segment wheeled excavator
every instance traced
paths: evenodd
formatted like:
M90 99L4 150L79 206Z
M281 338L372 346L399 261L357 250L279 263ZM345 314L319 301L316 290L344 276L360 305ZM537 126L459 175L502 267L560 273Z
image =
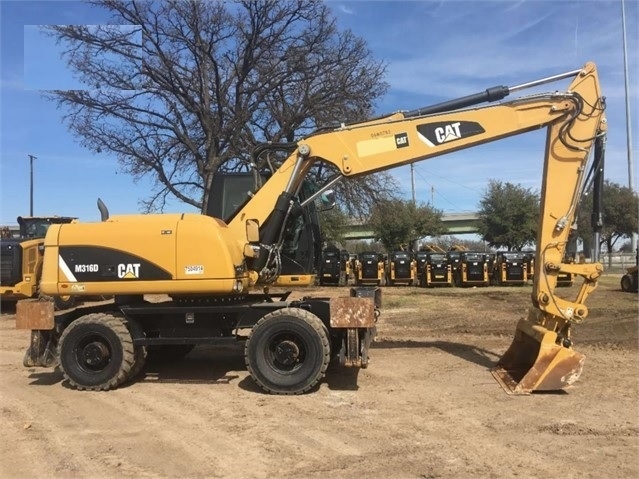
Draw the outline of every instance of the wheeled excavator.
M316 388L333 357L343 366L367 367L382 297L377 288L352 289L349 297L289 299L288 293L274 294L267 289L281 274L283 249L292 250L305 227L303 210L335 183L543 128L547 129L531 309L517 324L513 342L491 372L507 392L520 394L568 387L580 377L585 357L572 348L571 327L587 318L586 300L596 287L602 268L600 264L562 264L568 235L574 222L586 171L603 160L606 125L604 114L605 104L594 63L586 63L582 68L511 87L497 86L472 95L421 108L398 112L359 123L324 128L292 144L269 144L258 146L259 151L286 150L285 160L271 164L271 172L260 188L246 197L227 221L199 214L175 214L103 216L104 222L51 225L45 239L41 290L48 295L114 295L114 302L55 314L49 303L26 300L18 303L16 327L31 330L31 342L23 362L30 367L57 364L70 385L79 389L108 390L134 378L143 367L147 348L154 346L244 341L245 363L252 378L265 392L298 395ZM557 275L568 270L584 280L575 299L562 299L555 294ZM332 168L336 175L300 200L309 173L320 164ZM504 100L511 94L531 87L571 79L567 89ZM168 294L167 301L149 302L149 294Z

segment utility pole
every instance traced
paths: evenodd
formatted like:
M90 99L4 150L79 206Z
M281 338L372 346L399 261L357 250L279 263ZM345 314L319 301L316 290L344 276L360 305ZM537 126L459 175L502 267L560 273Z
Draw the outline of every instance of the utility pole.
M634 174L632 164L632 138L630 124L630 89L628 86L628 52L626 46L626 4L625 0L621 0L621 30L623 37L623 70L624 84L626 88L626 136L628 144L628 186L630 187L630 191L635 192L635 185ZM632 233L632 237L630 241L630 246L633 252L637 250L637 233Z
M631 123L630 112L630 106L628 74L628 63L627 56L626 33L625 10L625 0L621 0L622 20L623 49L624 65L625 100L626 112L627 151L628 159L628 184L631 191L634 192L634 179L632 155ZM637 250L637 233L632 233L631 246L632 251Z
M411 171L411 175L412 195L412 200L413 204L416 204L415 188L414 169L414 164L412 163L410 165Z
M33 194L34 190L33 185L33 160L38 158L33 155L29 154L28 156L30 160L30 216L33 216Z

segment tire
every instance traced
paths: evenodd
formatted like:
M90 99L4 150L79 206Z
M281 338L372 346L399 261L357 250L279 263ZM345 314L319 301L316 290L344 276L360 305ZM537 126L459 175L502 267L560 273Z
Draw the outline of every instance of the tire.
M134 361L128 376L126 380L132 380L136 378L141 372L144 368L146 364L148 352L146 346L134 346Z
M128 379L135 362L135 354L132 337L122 319L107 314L97 313L84 316L72 322L61 335L58 347L58 353L60 360L60 366L64 376L72 386L80 390L103 391L115 388Z
M277 394L302 394L316 386L326 372L330 359L330 347L328 331L323 322L316 316L308 311L297 308L284 308L272 312L261 318L253 328L245 345L245 360L248 371L258 386L267 392Z
M627 292L631 292L633 288L632 279L632 278L630 274L624 274L621 279L620 284L622 291Z
M134 345L134 361L126 381L130 381L135 379L139 375L146 365L148 353L147 347L142 345ZM124 322L133 340L137 338L141 338L145 336L143 329L139 323L133 319L129 319Z
M76 300L74 296L53 296L54 306L55 310L59 311L69 309L75 306Z

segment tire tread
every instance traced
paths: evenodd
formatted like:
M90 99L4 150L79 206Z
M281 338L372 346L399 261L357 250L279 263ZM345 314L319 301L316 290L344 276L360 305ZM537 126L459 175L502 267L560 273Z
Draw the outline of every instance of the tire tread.
M79 390L96 391L105 391L116 388L131 377L131 373L135 360L135 356L133 342L131 335L125 323L122 319L110 314L102 313L93 313L84 316L74 321L63 331L58 344L58 357L62 358L62 349L66 339L73 330L85 324L100 324L112 330L116 335L121 343L122 351L122 363L117 373L110 379L95 385L88 385L80 384L71 378L65 370L61 361L60 365L64 378L75 388Z
M317 333L319 338L321 338L323 351L322 364L315 376L306 387L296 390L289 391L275 390L263 383L253 369L248 358L252 335L252 332L245 344L245 363L251 376L259 387L266 392L273 394L286 395L300 395L306 393L318 384L320 380L324 377L330 361L330 342L328 330L320 318L308 311L300 308L283 308L267 314L263 317L255 324L254 329L269 321L273 321L272 318L282 316L293 316L301 320L311 327Z

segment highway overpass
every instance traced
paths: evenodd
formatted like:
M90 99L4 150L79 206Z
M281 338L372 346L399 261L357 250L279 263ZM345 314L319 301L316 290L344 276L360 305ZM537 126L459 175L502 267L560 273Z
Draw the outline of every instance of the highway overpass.
M442 215L442 219L446 227L446 234L452 235L461 234L470 234L478 232L477 228L479 219L478 214L474 212L465 212L461 213L450 213ZM346 227L346 232L343 238L349 240L370 239L374 239L375 235L368 224L353 224Z
M460 213L450 213L442 215L442 219L446 227L446 234L452 235L461 234L468 234L477 233L478 214L474 212L464 212ZM349 240L370 239L374 239L375 236L368 224L353 224L346 227L346 232L343 238ZM19 226L13 224L8 226L13 234L17 237L19 233Z

